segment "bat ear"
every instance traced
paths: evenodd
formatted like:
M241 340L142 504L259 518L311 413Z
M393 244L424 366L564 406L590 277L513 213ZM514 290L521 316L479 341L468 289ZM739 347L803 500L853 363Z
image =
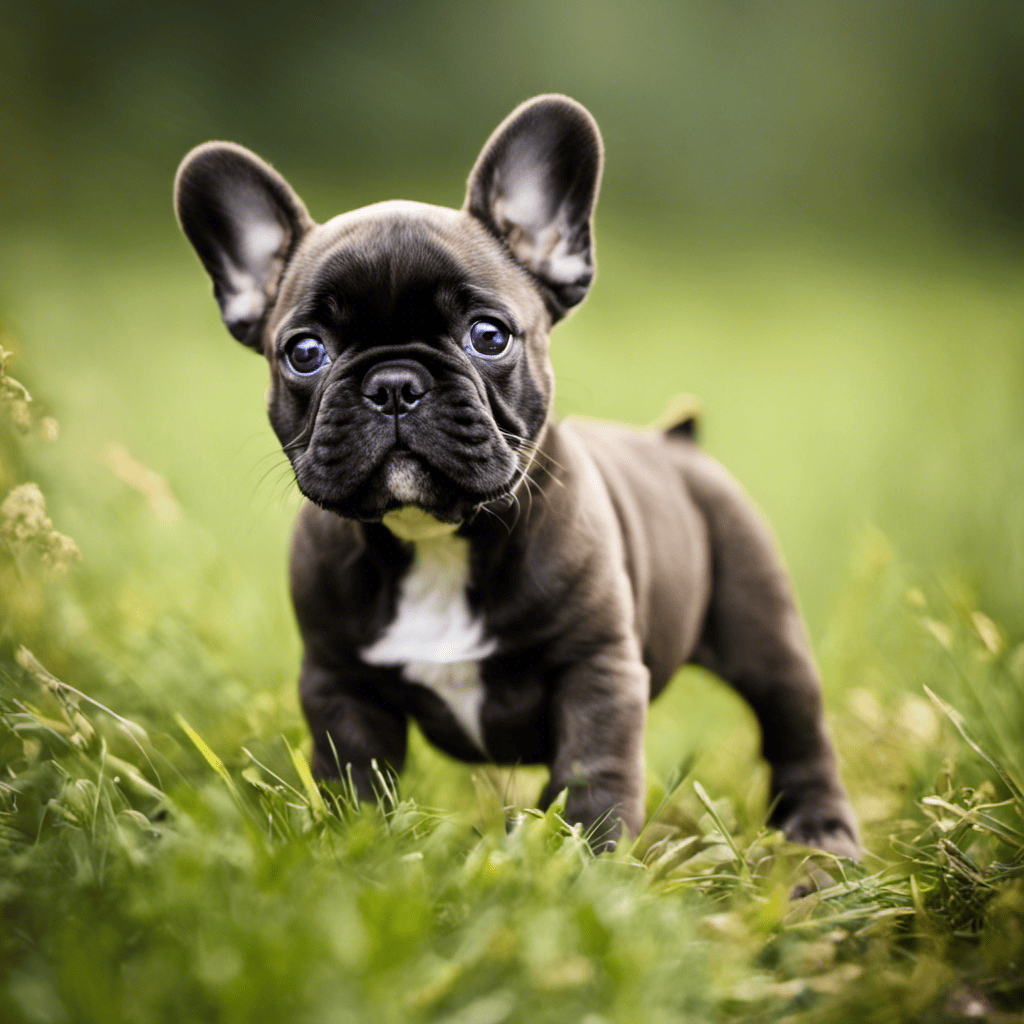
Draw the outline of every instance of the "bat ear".
M464 208L478 219L507 246L517 261L543 286L552 314L556 320L583 299L595 275L591 220L601 176L603 148L597 124L583 106L565 96L544 95L522 104L496 129L482 151L470 176Z
M314 224L300 199L276 171L250 151L231 143L211 142L194 149L183 160L175 180L174 201L179 223L213 281L215 295L227 328L236 339L258 350L262 349L262 329L274 299L285 267L300 240Z

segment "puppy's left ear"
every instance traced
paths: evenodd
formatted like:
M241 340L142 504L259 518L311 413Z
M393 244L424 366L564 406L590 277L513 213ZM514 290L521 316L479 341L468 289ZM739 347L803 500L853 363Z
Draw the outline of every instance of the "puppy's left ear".
M579 103L561 95L544 95L522 104L497 128L482 151L469 178L465 209L483 222L506 245L514 257L542 285L551 314L556 321L583 299L595 275L591 223L602 167L602 140L594 119Z

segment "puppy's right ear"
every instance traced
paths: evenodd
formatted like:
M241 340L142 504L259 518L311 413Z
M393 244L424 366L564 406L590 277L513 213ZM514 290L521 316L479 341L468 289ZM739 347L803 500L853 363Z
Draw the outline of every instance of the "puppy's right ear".
M285 266L300 240L315 225L299 198L277 172L247 149L230 143L212 142L196 148L185 157L175 178L174 201L179 223L213 281L215 294L224 321L234 338L260 351L263 324L274 301Z

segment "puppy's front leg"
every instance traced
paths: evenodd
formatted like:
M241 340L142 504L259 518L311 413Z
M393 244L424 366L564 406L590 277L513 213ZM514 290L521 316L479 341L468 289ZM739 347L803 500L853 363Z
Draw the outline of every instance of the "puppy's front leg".
M649 672L639 659L625 652L603 653L565 669L556 686L551 707L556 739L550 779L540 796L540 806L545 809L560 791L567 788L566 819L583 825L596 852L614 846L624 827L635 837L643 825L644 772L643 733L649 696Z
M359 797L365 800L375 799L380 789L378 771L396 777L403 767L407 744L407 719L402 712L373 698L362 672L318 666L308 655L304 658L299 681L300 701L314 741L313 772L320 779L335 778L350 771Z

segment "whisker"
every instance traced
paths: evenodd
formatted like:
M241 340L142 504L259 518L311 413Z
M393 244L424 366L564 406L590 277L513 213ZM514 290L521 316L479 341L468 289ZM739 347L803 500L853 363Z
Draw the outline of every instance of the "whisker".
M241 439L235 447L234 455L236 460L240 460L251 445L258 442L263 442L267 440L266 431L250 432L247 436Z
M553 465L558 469L565 471L566 467L548 453L541 450L539 441L522 437L513 433L499 428L499 432L509 441L514 443L516 447L526 451L541 455L546 461Z
M501 517L495 512L484 504L480 504L475 510L473 518L482 511L492 516L500 522L506 529L511 538L512 531Z
M282 468L286 467L290 468L290 463L285 459L280 462L276 462L268 467L254 484L250 494L250 501L256 494L271 475L279 472Z
M517 525L522 514L522 506L516 493L513 490L509 495L515 506L516 513L512 525L512 530Z
M531 471L535 469L546 474L550 481L558 486L564 486L563 482L559 476L546 466L539 461L534 460L527 469ZM533 482L540 488L540 482L535 480Z
M286 453L292 450L302 444L308 443L312 433L312 426L310 425L302 429L296 437L286 444L282 445L281 450Z

